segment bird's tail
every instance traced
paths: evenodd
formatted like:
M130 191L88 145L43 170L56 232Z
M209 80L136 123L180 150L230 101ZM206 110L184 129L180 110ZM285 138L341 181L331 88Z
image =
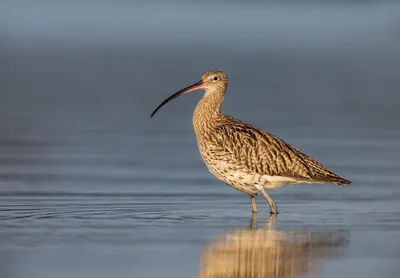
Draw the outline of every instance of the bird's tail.
M338 177L334 179L335 180L331 182L335 184L337 185L340 186L348 185L352 183L351 181L340 177Z
M327 172L329 173L325 173L323 176L317 177L317 179L324 183L328 183L335 184L339 186L342 186L351 184L352 182L349 180L342 178L331 172Z

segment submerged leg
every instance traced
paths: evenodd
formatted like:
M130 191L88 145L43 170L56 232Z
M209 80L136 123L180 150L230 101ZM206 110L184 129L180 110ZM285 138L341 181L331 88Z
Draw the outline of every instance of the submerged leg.
M268 230L274 229L275 224L276 222L277 214L271 214L269 218L267 220L265 224L265 228Z
M270 206L270 210L271 214L278 214L277 205L275 203L265 191L264 188L260 187L259 190L260 190L264 197L268 202Z
M256 229L256 218L257 214L256 213L252 213L252 217L251 219L249 228L252 229Z
M257 213L257 209L256 205L255 196L253 195L249 196L251 197L252 211L252 213Z

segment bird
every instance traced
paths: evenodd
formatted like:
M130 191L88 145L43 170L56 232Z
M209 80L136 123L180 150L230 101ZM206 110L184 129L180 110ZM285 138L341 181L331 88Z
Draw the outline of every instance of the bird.
M200 81L181 90L164 100L150 115L151 119L163 105L180 96L201 89L206 91L193 112L193 125L200 154L208 169L218 180L250 196L252 208L252 213L257 213L256 197L260 192L269 204L271 214L278 214L278 208L267 192L287 185L294 186L298 184L328 184L343 185L352 184L349 180L342 178L331 171L325 166L310 157L298 149L276 136L259 128L222 113L221 109L228 83L227 75L223 71L217 70L210 70L203 74Z

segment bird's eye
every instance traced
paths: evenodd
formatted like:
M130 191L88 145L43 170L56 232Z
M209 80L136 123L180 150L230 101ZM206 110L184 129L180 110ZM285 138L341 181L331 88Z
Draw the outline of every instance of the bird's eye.
M215 76L213 79L215 81L219 80L217 79L219 78Z

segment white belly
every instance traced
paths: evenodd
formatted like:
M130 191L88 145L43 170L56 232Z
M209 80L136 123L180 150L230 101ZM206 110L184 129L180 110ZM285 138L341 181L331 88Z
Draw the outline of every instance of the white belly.
M300 183L305 183L297 179L286 177L278 176L262 175L255 173L251 173L241 168L224 161L206 161L206 164L209 170L216 178L241 191L243 191L249 194L254 194L259 191L260 187L266 190L270 190L275 189L281 187L286 184L293 185Z

